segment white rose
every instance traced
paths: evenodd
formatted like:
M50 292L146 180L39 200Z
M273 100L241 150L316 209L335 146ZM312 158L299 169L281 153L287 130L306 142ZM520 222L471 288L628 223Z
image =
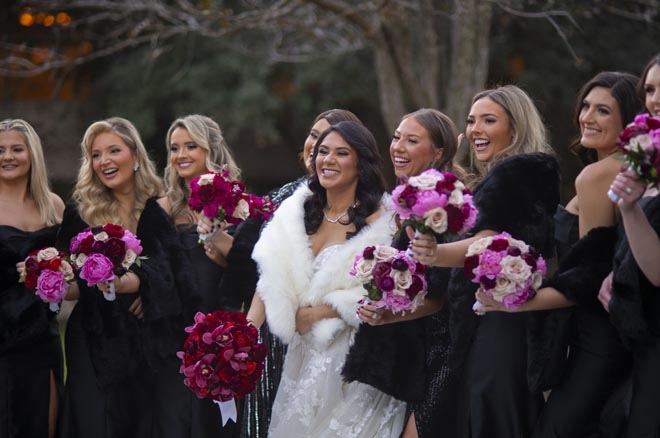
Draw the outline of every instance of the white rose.
M73 260L75 264L78 269L82 268L87 258L87 255L83 253L80 253L79 255L75 257L75 260ZM72 258L74 257L73 255Z
M466 188L464 184L459 180L456 180L454 183L454 187L457 189L461 190L461 191L465 189Z
M405 296L406 294L405 290L398 288L395 287L392 291L392 295L399 296Z
M59 254L58 250L52 247L51 247L40 250L37 255L37 260L40 262L45 260L47 261L51 260L59 255Z
M238 203L233 213L233 217L241 219L244 220L248 218L249 216L249 204L243 199L241 199Z
M508 237L507 239L509 243L510 246L513 246L518 248L521 250L522 254L525 254L529 252L529 245L527 245L524 241L515 239L511 237Z
M405 289L411 286L412 282L412 274L410 270L403 271L399 271L395 269L393 269L390 274L395 282L395 289L401 289L404 291L402 295L405 295Z
M374 256L377 262L388 262L394 259L395 256L399 253L398 249L392 247L381 245L377 245L374 251Z
M638 150L639 152L643 152L649 149L652 144L652 139L650 135L646 134L640 134L630 140L630 146Z
M210 173L206 173L206 174L201 175L198 181L198 185L201 186L205 185L212 184L214 179L214 174Z
M424 173L419 175L409 178L408 183L412 186L421 190L435 190L436 184L440 179L439 177L431 174Z
M538 290L542 283L543 277L542 273L539 271L537 271L532 274L532 280L531 285L534 290Z
M451 192L451 193L448 199L448 203L457 207L461 207L462 206L464 201L463 197L463 193L460 189L456 189Z
M355 276L361 283L366 283L372 279L372 270L375 264L375 259L365 259L363 258L357 262L354 267L355 271Z
M448 221L447 214L446 210L441 207L430 210L424 214L425 220L424 225L430 228L436 233L440 234L446 232L448 225Z
M507 278L512 281L523 285L531 275L531 268L521 257L511 256L505 256L500 263L502 269L501 273Z
M66 261L63 260L60 266L59 270L63 275L63 276L66 281L70 281L73 280L74 276L73 269L71 265Z
M129 268L135 261L137 256L135 252L129 248L126 252L126 253L122 262L122 266L126 269L130 269Z
M486 249L493 241L493 236L487 236L476 241L471 244L468 249L466 256L467 257L483 253Z
M94 235L94 240L103 242L107 240L109 237L109 235L104 231L102 231L97 234Z
M498 276L496 279L496 284L494 288L490 290L495 300L501 302L506 296L516 292L517 283L506 278Z

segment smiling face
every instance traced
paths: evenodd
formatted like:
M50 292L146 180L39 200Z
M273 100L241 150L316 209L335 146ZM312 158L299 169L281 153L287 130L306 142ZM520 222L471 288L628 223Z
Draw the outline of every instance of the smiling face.
M324 138L323 142L320 146L316 158L315 164L320 184L328 191L333 190L341 191L346 190L356 190L358 182L358 159L356 151L336 132L331 132Z
M13 130L0 131L0 179L8 181L23 178L28 178L31 164L29 151L25 137L20 132Z
M586 96L583 100L578 118L581 132L581 137L580 142L584 147L595 150L600 158L609 154L616 148L616 140L623 128L622 118L619 105L616 99L613 97L609 88L601 87L594 87Z
M206 166L206 151L193 140L188 132L185 128L179 127L173 130L170 139L169 158L172 168L174 168L179 176L189 182L193 178L209 171Z
M660 117L660 65L654 64L648 71L644 82L645 104L646 108L652 116Z
M124 193L133 189L134 185L134 172L133 167L136 159L131 150L119 136L112 132L104 132L97 135L94 139L91 148L92 166L95 173L102 183L107 187L113 191L118 191Z
M321 118L313 125L305 141L303 149L303 154L305 167L309 168L311 164L312 155L314 146L316 142L322 133L331 126L329 122L324 118Z
M442 150L436 148L432 145L428 131L412 116L403 119L393 135L389 150L396 177L400 178L403 176L415 176L428 169L442 154Z
M467 121L466 136L470 142L472 148L478 161L483 162L488 162L499 152L504 150L511 145L514 134L508 115L503 107L488 97L484 97L473 103Z

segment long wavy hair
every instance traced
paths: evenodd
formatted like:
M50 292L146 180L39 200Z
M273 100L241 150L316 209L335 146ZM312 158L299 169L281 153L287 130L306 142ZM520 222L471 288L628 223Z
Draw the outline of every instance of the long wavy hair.
M619 105L622 125L624 127L634 119L635 115L643 110L643 101L637 94L637 88L638 78L632 74L619 72L606 71L599 73L582 87L578 94L575 104L573 121L578 131L578 135L568 148L578 157L582 164L586 165L597 161L597 152L592 149L586 148L579 143L581 139L579 117L586 97L594 87L601 87L609 89L612 95Z
M458 148L458 131L452 120L445 114L435 109L429 108L422 108L418 110L403 116L402 121L410 117L412 117L421 125L425 128L429 136L433 150L442 150L441 157L431 163L431 167L443 172L452 172L463 180L467 177L467 173L459 164L455 163L455 159Z
M166 149L169 157L171 146L171 137L174 130L178 128L185 129L196 144L205 151L205 167L210 172L218 172L224 168L228 170L231 179L236 180L240 178L241 172L225 140L221 129L217 123L207 116L194 114L176 119L171 125L166 136ZM188 206L190 194L190 188L184 178L180 177L169 160L164 172L164 178L166 186L166 194L171 206L171 215L172 219L183 218L188 224L196 221Z
M553 154L554 153L547 140L546 129L539 112L532 100L525 91L514 85L505 85L479 92L474 96L472 104L483 98L488 98L502 107L507 115L513 133L513 137L510 145L497 153L486 163L477 163L474 152L470 149L471 164L478 169L482 177L494 166L507 158L518 154L540 152Z
M349 208L346 221L339 222L345 225L354 224L356 231L347 233L347 240L358 233L367 223L367 218L379 209L382 197L385 191L385 182L382 172L382 158L379 152L376 141L372 133L360 123L349 121L343 121L332 126L322 133L315 145L312 157L312 163L315 163L319 152L319 148L329 133L335 132L341 136L357 154L358 181L355 196L356 204ZM304 202L305 212L304 221L307 234L312 235L318 230L324 218L323 211L327 203L327 192L320 184L315 164L313 167L313 172L307 182L312 193Z
M39 137L33 127L27 121L20 119L5 119L0 124L0 132L9 131L14 131L22 135L26 143L30 159L30 168L27 186L27 192L36 205L40 215L41 223L50 226L59 223L62 219L58 214L52 199L49 184L42 145Z
M84 221L92 226L108 223L117 223L128 228L129 224L123 224L118 213L119 202L113 195L112 190L105 186L93 170L92 150L93 142L100 133L112 133L121 138L131 151L139 167L134 173L134 185L135 203L131 214L137 223L147 200L151 197L161 195L163 191L163 185L161 179L157 176L154 165L149 156L137 130L129 120L118 117L114 117L95 122L87 128L81 143L82 155L82 163L80 168L73 195L73 199L77 202L80 214Z
M644 102L646 101L646 95L645 84L649 71L652 67L657 65L660 66L660 53L658 53L650 60L644 69L641 75L638 83L637 92L640 99ZM647 112L649 108L645 108Z

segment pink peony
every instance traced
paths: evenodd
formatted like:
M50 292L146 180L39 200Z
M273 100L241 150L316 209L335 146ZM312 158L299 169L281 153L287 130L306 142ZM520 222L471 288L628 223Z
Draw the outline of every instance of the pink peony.
M86 260L79 274L81 278L87 281L87 285L91 287L105 281L112 281L115 277L113 271L113 264L106 256L96 253L92 253Z
M67 284L62 273L58 271L44 270L40 273L37 281L36 292L41 299L50 303L58 303L62 301L64 297L67 288Z
M125 242L126 248L132 250L137 257L142 253L143 249L141 245L141 242L134 234L127 230L125 230L121 240Z

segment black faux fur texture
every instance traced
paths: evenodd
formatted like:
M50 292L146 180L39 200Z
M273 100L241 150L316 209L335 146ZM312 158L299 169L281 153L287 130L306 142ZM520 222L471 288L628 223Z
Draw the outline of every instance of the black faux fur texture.
M634 258L625 234L621 233L621 238L617 247L614 259L614 269L612 289L612 299L609 306L611 320L620 333L624 342L628 346L632 348L634 345L647 342L650 337L660 337L660 288L653 286L641 271ZM655 197L643 205L644 211L653 229L660 235L660 196Z
M487 229L499 232L506 231L515 238L523 240L541 252L545 258L552 257L554 250L554 213L559 200L559 164L554 156L540 153L514 155L495 166L474 191L474 200L479 212L475 227L467 233L469 237L479 231ZM473 311L474 295L478 286L466 278L462 268L453 269L449 287L449 298L451 307L450 326L453 346L452 365L456 367L461 366L469 350L479 320Z

